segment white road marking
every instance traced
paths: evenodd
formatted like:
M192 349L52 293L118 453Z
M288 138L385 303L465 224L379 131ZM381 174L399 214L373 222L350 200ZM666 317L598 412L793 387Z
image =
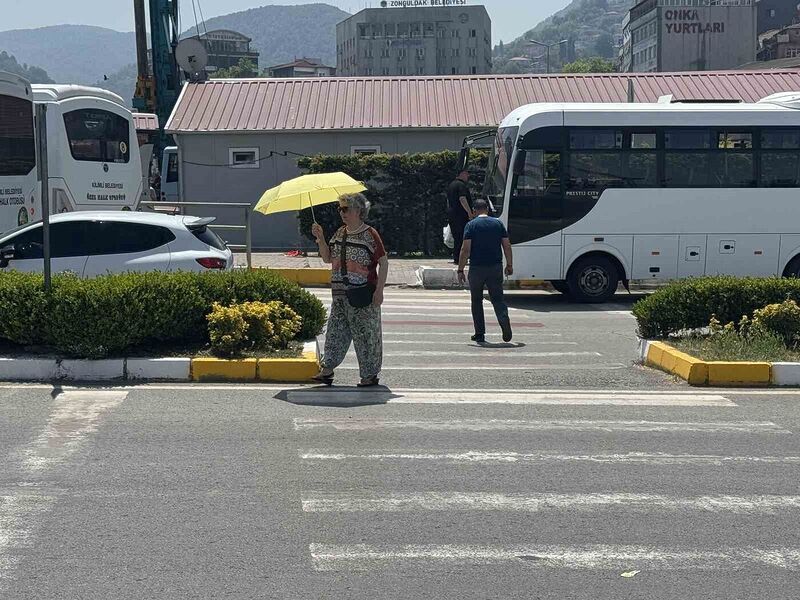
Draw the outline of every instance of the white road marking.
M98 427L102 416L122 402L128 395L127 391L101 391L69 390L61 393L53 400L50 416L44 429L35 439L12 452L12 456L18 458L21 480L9 494L0 494L0 591L5 581L12 578L20 557L20 550L33 545L36 532L46 514L50 511L64 491L41 487L41 477L75 454Z
M383 356L388 358L397 357L462 357L479 358L484 361L488 358L494 359L499 358L527 358L588 356L601 357L602 353L591 351L569 351L537 352L527 352L521 351L517 348L479 348L474 351L468 352L459 352L447 350L441 351L403 351L385 352ZM350 351L353 355L355 351Z
M401 420L371 419L312 419L294 418L294 427L297 431L328 428L341 431L355 431L409 429L433 431L564 431L587 432L626 432L630 433L651 432L719 434L792 434L789 430L784 429L772 422L695 422L576 420Z
M618 508L648 511L693 511L747 515L774 514L787 510L800 509L800 496L763 495L745 496L711 495L691 497L682 497L653 494L611 493L567 494L534 494L530 495L470 492L421 492L399 493L310 492L302 494L302 507L304 512L389 512L430 511L496 511L539 512L549 510L589 511Z
M384 342L387 338L391 338L401 336L415 336L423 338L427 338L431 336L439 336L456 337L462 335L457 332L431 332L425 331L409 332L393 331L389 332L385 331L383 333ZM563 334L559 333L545 332L521 332L515 331L514 334L515 339L522 337L533 337L537 338L548 337L563 337Z
M88 436L96 430L102 415L120 404L128 396L128 391L67 391L57 396L53 402L53 408L46 427L33 442L22 448L21 452L24 458L23 469L29 472L39 472L53 467L76 452L86 440Z
M643 571L688 570L739 570L749 568L775 568L795 571L800 569L800 548L771 547L767 548L746 547L702 548L663 548L651 546L617 545L588 545L584 546L528 545L487 546L469 545L386 545L380 546L363 544L341 545L311 543L309 547L314 569L318 571L363 570L407 564L444 564L448 566L517 563L520 567L595 570L625 570L634 566Z
M298 404L320 404L325 402L340 403L351 401L356 404L365 403L418 404L499 404L522 405L654 406L671 406L676 407L699 406L730 407L737 405L723 396L714 394L696 394L689 396L666 393L648 395L612 393L578 394L556 393L508 393L498 394L451 392L424 393L412 392L401 394L389 391L362 392L350 395L324 390L317 391L288 391L288 401Z
M478 366L474 364L451 364L444 366L426 366L414 365L381 367L383 372L392 371L483 371L491 370L498 371L512 371L523 372L539 370L599 371L616 370L629 368L629 365L621 363L590 364L532 363L524 363L512 366L483 362ZM358 370L357 364L351 362L337 368L337 370Z
M337 461L413 461L460 463L517 463L524 462L549 463L641 464L651 466L671 466L675 465L704 466L723 466L741 464L779 464L796 465L800 464L800 456L735 456L713 455L681 455L662 453L651 453L635 452L620 454L595 454L573 455L565 454L469 451L456 453L417 453L413 452L361 453L349 453L345 451L334 453L315 450L300 453L300 459L312 462Z

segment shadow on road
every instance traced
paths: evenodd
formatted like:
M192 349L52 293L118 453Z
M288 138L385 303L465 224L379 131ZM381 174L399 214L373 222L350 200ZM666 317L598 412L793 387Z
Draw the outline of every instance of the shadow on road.
M630 310L636 302L646 297L647 293L618 293L605 304L583 304L572 301L565 295L554 293L527 293L526 294L516 293L504 295L509 307L537 312L573 312L577 313L588 312L601 312L605 310Z
M342 408L352 408L385 404L392 400L401 396L394 393L386 386L378 386L371 388L317 386L319 387L283 390L274 396L275 399L297 405Z

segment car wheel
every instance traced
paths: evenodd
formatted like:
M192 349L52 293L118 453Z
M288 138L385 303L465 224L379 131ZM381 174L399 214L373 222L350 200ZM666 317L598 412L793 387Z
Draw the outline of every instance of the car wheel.
M616 292L619 282L619 275L616 267L610 259L603 256L590 256L579 259L572 267L567 280L571 296L577 301L584 303L603 303L610 299Z

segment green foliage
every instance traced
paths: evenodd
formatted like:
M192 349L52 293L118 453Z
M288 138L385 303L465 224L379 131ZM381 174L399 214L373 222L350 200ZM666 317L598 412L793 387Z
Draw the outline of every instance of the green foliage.
M0 310L4 316L0 323L0 338L22 345L50 347L62 354L96 359L127 352L137 347L208 342L206 317L214 303L225 305L255 301L268 302L279 301L293 309L303 321L297 335L305 340L321 332L326 316L322 303L307 291L273 273L257 270L212 273L129 273L82 279L68 275L55 275L50 296L44 293L42 275L10 272L0 274Z
M752 361L761 362L786 361L797 361L800 357L797 353L786 347L781 337L766 331L749 331L745 333L738 332L735 328L726 326L719 329L713 335L705 336L695 335L670 340L670 343L682 351L706 361Z
M32 66L25 64L19 64L14 56L2 51L0 54L0 71L9 72L23 77L32 83L42 84L53 83L45 70L38 67Z
M211 79L224 79L247 78L255 77L258 73L258 67L251 59L241 58L236 65L228 68L219 69L211 74Z
M615 71L615 65L612 61L599 57L579 59L571 63L565 64L561 70L565 73L606 73Z
M752 315L758 309L787 300L800 301L800 279L764 278L741 278L723 276L717 277L687 279L671 283L634 305L633 314L637 318L640 336L647 338L665 337L684 331L707 327L713 316L722 323L740 323L743 317Z
M441 232L447 221L446 189L455 176L457 171L458 153L453 151L395 155L382 154L362 155L322 155L301 158L297 164L308 173L344 172L367 185L366 195L372 205L368 221L380 232L387 250L401 254L418 251L430 254L445 252ZM342 225L334 204L313 209L328 238ZM472 151L470 171L475 171L471 180L474 195L482 183L488 154L482 151ZM311 209L305 209L300 216L302 233L313 240L310 231L312 222Z
M209 337L214 354L225 357L231 357L241 354L248 344L247 334L249 327L239 306L226 307L214 302L211 313L207 316Z
M754 311L752 321L752 328L772 333L782 339L787 346L796 344L800 338L800 307L795 300L787 300L780 303L771 304Z

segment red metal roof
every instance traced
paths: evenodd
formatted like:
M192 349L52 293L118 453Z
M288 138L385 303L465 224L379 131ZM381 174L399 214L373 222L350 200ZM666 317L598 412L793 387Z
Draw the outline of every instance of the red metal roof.
M154 114L144 113L138 113L134 112L133 114L135 129L138 131L157 131L159 128L158 116Z
M633 80L637 102L655 102L661 95L672 94L676 100L719 99L752 102L780 91L800 91L800 71L773 71L749 71L613 74L416 77L322 78L218 80L186 85L167 125L170 133L357 130L368 129L451 128L467 129L496 126L506 114L525 104L539 102L626 102L629 79Z

